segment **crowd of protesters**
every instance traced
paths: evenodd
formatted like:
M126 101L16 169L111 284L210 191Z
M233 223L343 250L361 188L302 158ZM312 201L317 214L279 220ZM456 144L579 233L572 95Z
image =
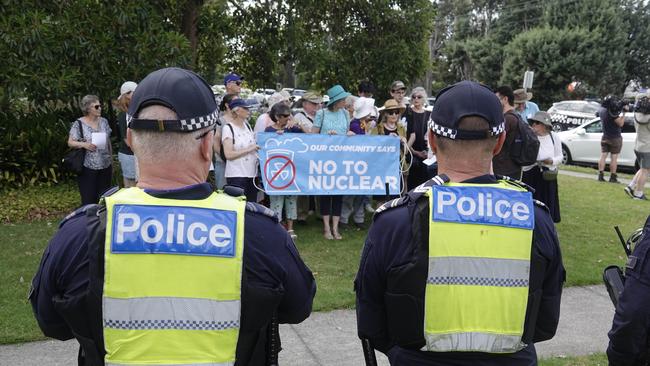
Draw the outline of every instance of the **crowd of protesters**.
M427 133L431 111L426 91L423 87L413 87L410 91L402 81L393 81L388 91L391 97L378 109L375 98L375 86L367 80L360 83L355 96L340 85L334 85L323 94L309 90L295 102L287 91L274 92L266 101L266 110L253 121L249 104L239 96L244 77L231 72L224 77L225 94L215 97L219 107L219 124L215 134L213 163L210 171L209 182L218 190L227 184L241 187L248 201L265 202L283 220L291 236L297 238L293 222L305 222L310 214L318 213L323 223L323 237L330 240L343 238L341 228L365 229L365 217L379 203L397 196L374 197L361 195L283 196L265 196L259 179L256 134L262 132L289 133L316 133L334 135L378 135L393 136L400 139L400 196L436 175L435 157L428 146ZM507 135L503 149L493 160L493 173L521 180L535 189L535 198L545 203L549 208L555 222L560 222L560 208L556 175L562 159L561 143L557 134L553 132L549 115L531 101L532 94L523 89L514 90L508 86L500 86L494 90L502 104ZM89 95L81 99L83 115L71 126L68 144L73 148L87 149L83 172L77 177L83 204L97 202L101 193L109 187L112 173L110 143L107 137L112 133L108 121L101 116L101 105L97 97ZM124 187L133 186L137 179L137 163L129 146L125 143L127 127L127 110L131 94L138 85L129 81L123 84L115 104L119 108L118 123L119 159ZM516 130L519 119L529 124L541 142L537 162L528 166L520 166L511 158L509 150L517 135ZM106 142L99 147L92 142L101 140L102 133ZM639 189L625 188L630 195L638 194Z

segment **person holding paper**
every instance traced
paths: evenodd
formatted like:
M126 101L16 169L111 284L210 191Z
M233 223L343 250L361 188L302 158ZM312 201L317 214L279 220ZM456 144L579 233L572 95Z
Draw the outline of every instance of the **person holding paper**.
M81 199L81 205L97 203L102 194L109 189L112 177L112 151L110 141L111 129L107 120L101 116L101 105L98 97L94 95L86 95L81 99L80 107L84 115L73 122L70 129L68 143L68 147L86 150L83 169L77 178Z

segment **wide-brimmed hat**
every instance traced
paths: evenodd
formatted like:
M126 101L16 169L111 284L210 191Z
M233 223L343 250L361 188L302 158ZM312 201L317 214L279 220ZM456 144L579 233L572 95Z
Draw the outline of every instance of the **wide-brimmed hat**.
M312 91L308 91L304 93L301 99L303 101L307 101L313 103L318 104L322 103L323 99L321 95L316 92Z
M524 103L527 101L531 100L533 95L531 92L526 92L526 90L524 89L518 89L513 91L514 97L514 103L518 104L520 103Z
M375 101L374 98L360 97L354 102L354 110L353 117L356 119L360 119L370 115L371 116L376 116L376 110L374 105Z
M389 100L386 100L380 113L384 113L385 111L390 110L399 109L400 113L400 115L404 113L406 109L403 105L399 104L396 100L392 99L387 99Z
M469 140L477 140L501 134L505 131L505 124L502 105L492 90L481 84L470 81L462 81L443 89L436 95L436 102L432 111L428 127L437 135L452 139ZM487 129L482 131L463 130L459 128L460 121L465 117L476 116L485 119L488 123Z
M332 87L327 91L328 98L329 96L328 106L333 104L340 100L345 98L351 95L349 92L345 91L343 87L340 85L336 85Z
M273 105L277 104L277 103L285 101L289 101L291 97L289 93L286 91L279 91L281 92L276 92L269 96L268 100L268 104L269 108L273 107Z
M218 118L217 106L210 85L202 78L193 71L172 67L154 71L144 78L133 93L127 114L128 127L132 129L161 131L191 132L214 125ZM154 120L138 118L138 113L144 108L151 105L160 105L169 108L175 112L178 117L178 120Z
M537 111L532 117L528 118L529 121L533 121L538 122L548 127L552 127L552 121L550 116L547 112L541 111Z
M120 94L117 99L121 99L124 95L132 92L136 90L137 85L138 84L132 81L125 81L121 86L120 90Z

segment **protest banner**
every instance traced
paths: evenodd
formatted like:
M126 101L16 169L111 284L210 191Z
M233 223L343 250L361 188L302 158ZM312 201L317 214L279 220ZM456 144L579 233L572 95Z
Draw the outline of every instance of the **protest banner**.
M260 147L259 156L262 179L266 193L270 195L386 195L387 188L390 195L400 194L400 140L392 136L352 136L313 134L293 134L259 133L256 138Z

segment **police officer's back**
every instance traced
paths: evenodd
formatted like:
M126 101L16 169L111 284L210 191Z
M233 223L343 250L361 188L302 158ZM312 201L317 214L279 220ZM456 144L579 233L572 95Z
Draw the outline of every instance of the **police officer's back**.
M628 259L625 270L626 278L624 288L617 305L612 327L608 335L610 340L607 352L610 366L636 366L647 365L650 360L650 215L643 229L643 236Z
M45 335L62 340L76 338L80 344L79 365L125 364L185 364L264 365L267 361L267 340L274 335L271 324L274 317L281 323L298 323L310 315L315 286L312 274L302 261L291 239L281 227L273 213L254 203L245 203L240 190L229 188L231 193L214 193L205 181L212 155L212 144L217 108L209 85L196 74L183 69L169 68L153 72L144 79L134 93L127 118L129 129L127 138L139 162L140 178L137 187L106 195L101 205L90 205L78 210L65 219L46 249L38 271L34 278L30 297L38 323Z
M556 233L550 216L542 204L533 202L531 194L521 184L490 175L492 157L499 152L504 140L503 116L500 103L490 89L467 80L445 89L438 94L430 122L429 141L437 155L440 175L420 186L401 199L386 204L378 209L367 238L355 284L357 295L357 319L359 336L370 340L373 347L385 353L393 365L533 365L537 363L534 343L552 338L558 324L561 290L565 275Z

